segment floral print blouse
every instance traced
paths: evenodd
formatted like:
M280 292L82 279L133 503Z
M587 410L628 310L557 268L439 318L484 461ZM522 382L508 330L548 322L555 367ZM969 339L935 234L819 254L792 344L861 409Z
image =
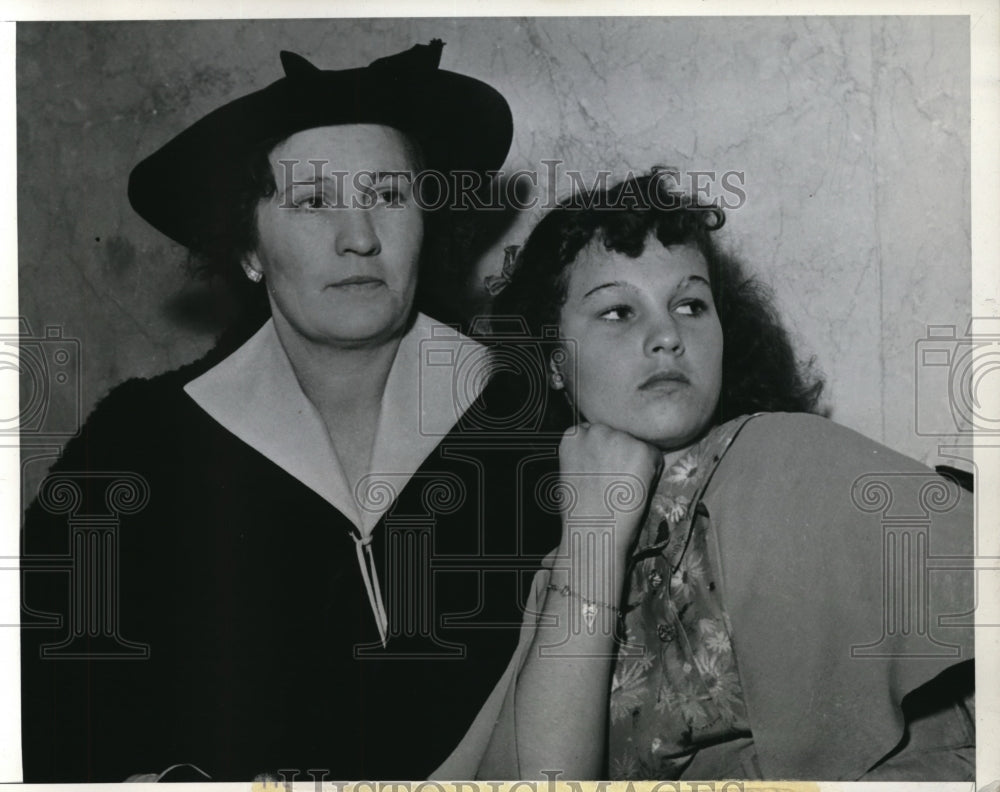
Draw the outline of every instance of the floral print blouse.
M677 779L703 746L750 735L744 698L731 639L731 628L720 596L718 575L708 557L707 520L700 498L725 451L749 417L745 416L717 427L683 457L663 472L630 564L624 622L625 632L619 647L610 700L609 758L611 779Z

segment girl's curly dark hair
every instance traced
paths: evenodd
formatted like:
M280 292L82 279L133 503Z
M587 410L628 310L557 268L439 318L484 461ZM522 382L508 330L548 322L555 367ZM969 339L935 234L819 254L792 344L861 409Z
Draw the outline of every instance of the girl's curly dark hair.
M533 338L541 339L553 335L544 329L558 326L561 308L566 298L570 266L595 236L607 250L638 258L652 236L665 247L693 244L708 264L710 284L724 339L722 389L714 421L720 423L741 415L759 412L816 412L824 381L813 371L813 360L801 364L774 308L770 292L762 283L747 275L739 261L719 248L712 234L725 223L725 215L719 207L699 205L688 196L671 189L662 169L648 175L631 177L611 187L578 193L563 201L536 225L503 278L506 283L493 302L494 317L520 317ZM551 430L566 429L574 419L564 399L549 398L545 408L544 428Z

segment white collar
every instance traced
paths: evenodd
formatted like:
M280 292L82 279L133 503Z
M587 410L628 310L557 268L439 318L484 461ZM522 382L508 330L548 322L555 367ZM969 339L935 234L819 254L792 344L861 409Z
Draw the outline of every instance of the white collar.
M420 313L399 344L384 390L372 455L370 475L361 479L357 497L352 494L320 415L302 391L271 319L237 351L183 388L189 396L221 425L328 501L350 520L367 537L401 490L481 391L486 377L462 375L486 371L486 347Z

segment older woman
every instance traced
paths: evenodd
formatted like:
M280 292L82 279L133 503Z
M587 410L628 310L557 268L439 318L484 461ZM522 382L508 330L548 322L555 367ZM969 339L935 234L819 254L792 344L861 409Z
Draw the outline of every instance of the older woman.
M436 41L357 69L324 72L290 52L281 54L286 76L205 116L138 165L130 176L129 197L138 214L228 276L239 278L249 303L266 309L264 324L239 348L149 380L129 380L108 394L61 457L26 516L23 552L26 564L22 641L24 778L30 782L206 779L247 781L257 777L409 778L472 775L502 697L503 677L520 635L523 570L532 571L545 548L546 518L516 507L520 451L478 442L480 426L453 399L456 366L472 365L482 349L462 335L439 332L415 302L426 228L416 175L424 169L483 172L500 167L511 140L511 118L505 99L481 81L438 69L442 43ZM498 406L471 384L464 389L475 420Z
M699 206L670 190L664 171L574 197L546 216L529 236L497 301L496 313L520 316L536 334L557 326L562 342L548 361L548 386L567 398L552 403L548 427L567 429L560 451L564 493L563 539L536 586L540 616L534 639L482 770L486 776L518 777L552 771L579 778L806 778L822 780L957 780L973 778L972 629L961 626L972 608L971 573L958 570L971 556L971 499L934 472L814 413L821 384L797 359L762 290L718 247L711 234L724 220L720 210ZM928 573L928 558L951 559L950 569ZM633 485L635 498L612 497L621 483Z

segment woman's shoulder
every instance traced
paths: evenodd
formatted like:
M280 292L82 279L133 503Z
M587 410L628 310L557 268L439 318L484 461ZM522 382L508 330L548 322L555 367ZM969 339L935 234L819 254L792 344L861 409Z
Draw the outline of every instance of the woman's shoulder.
M97 403L86 420L85 428L96 424L105 425L143 421L149 429L153 428L157 420L164 418L164 411L184 404L184 386L195 376L190 365L148 377L132 377L111 388Z
M185 366L149 378L133 377L111 388L89 413L77 434L68 440L51 466L33 468L25 485L30 503L24 518L29 522L48 519L38 497L45 481L63 481L67 477L79 483L85 480L96 482L120 475L161 482L183 474L192 460L205 456L199 451L214 442L209 419L183 391L184 384L192 378L195 367ZM97 483L83 488L88 497L100 497L101 488Z
M124 406L142 406L168 402L179 397L185 384L194 377L188 374L190 365L148 377L131 377L111 387L103 397L99 399L87 420L89 421L98 416L118 414L118 410Z
M57 467L67 464L84 464L89 467L99 464L109 464L112 457L120 459L134 450L159 446L164 442L179 440L178 429L196 423L197 407L184 391L184 386L204 369L200 360L151 377L132 377L114 386L98 401L85 420L78 434L69 440L62 453Z

